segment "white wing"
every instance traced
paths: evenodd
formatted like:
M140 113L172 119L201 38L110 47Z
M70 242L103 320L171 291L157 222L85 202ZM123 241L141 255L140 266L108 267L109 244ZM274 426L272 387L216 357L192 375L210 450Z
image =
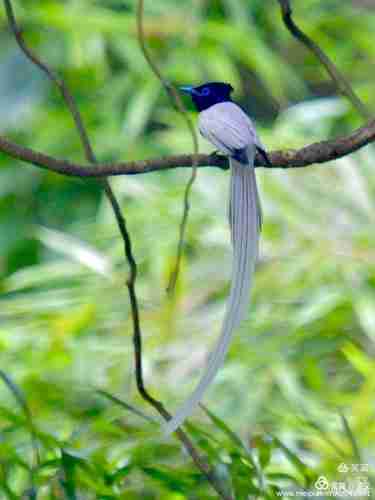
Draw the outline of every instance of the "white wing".
M201 135L214 145L222 153L230 157L235 155L236 151L246 150L249 159L255 157L255 150L254 146L266 150L258 137L252 121L248 115L236 104L232 102L219 103L203 111L199 115L199 120L198 124ZM257 188L256 187L257 210L259 221L258 220L260 230L262 226L262 212L261 205ZM231 206L229 206L229 219L231 219Z
M199 129L202 135L208 140L221 152L226 155L230 156L234 154L236 150L242 150L250 146L255 145L263 148L256 133L255 128L251 120L243 110L239 106L232 102L225 102L214 105L200 113L199 118Z

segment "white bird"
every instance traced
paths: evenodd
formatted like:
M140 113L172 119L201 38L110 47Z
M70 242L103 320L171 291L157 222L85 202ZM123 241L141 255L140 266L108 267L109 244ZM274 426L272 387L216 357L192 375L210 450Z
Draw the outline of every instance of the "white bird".
M251 120L243 110L231 100L232 85L220 82L210 82L197 87L184 87L180 89L190 95L199 113L199 128L201 135L213 144L218 150L229 158L231 173L231 180L229 202L229 219L233 252L233 259L230 291L220 337L210 355L206 369L194 392L182 405L175 414L164 426L165 435L171 434L194 412L224 361L234 332L246 315L258 252L259 239L262 222L262 215L255 174L254 163L256 152L259 151L269 164L269 160L262 144L257 136L255 128Z

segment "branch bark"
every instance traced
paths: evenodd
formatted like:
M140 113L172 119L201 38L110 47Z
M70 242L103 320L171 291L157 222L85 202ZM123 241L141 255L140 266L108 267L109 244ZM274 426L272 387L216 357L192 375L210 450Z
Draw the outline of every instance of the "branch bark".
M109 176L142 174L184 167L191 168L194 163L195 155L186 154L153 159L114 163L97 163L91 166L57 158L14 143L0 135L0 151L14 158L44 169L68 176L79 177L105 177ZM364 126L357 129L349 135L329 140L314 143L297 150L292 149L267 152L272 165L267 165L263 157L257 153L255 161L256 167L264 167L268 169L277 168L299 168L329 162L351 154L371 143L375 142L375 120L371 120ZM200 154L196 156L197 166L201 168L212 167L223 169L228 169L228 163L226 158L220 155L214 154L208 155Z
M297 26L292 17L292 9L290 4L290 0L278 0L281 10L283 20L286 27L295 38L313 52L320 62L324 67L336 85L339 92L346 96L353 106L365 120L369 120L373 115L368 110L366 106L356 94L353 89L350 83L328 56L319 46L316 42L309 37Z

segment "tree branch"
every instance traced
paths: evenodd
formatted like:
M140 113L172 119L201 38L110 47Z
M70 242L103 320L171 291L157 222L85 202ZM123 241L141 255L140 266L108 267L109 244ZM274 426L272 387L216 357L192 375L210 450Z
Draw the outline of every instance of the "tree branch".
M153 159L114 163L97 163L93 166L62 160L14 143L0 135L0 151L14 158L36 166L45 169L64 175L78 177L105 177L109 176L142 174L159 171L163 171L180 167L191 168L194 160L194 155L188 154ZM257 153L255 161L256 167L264 167L268 169L277 168L297 168L320 164L335 160L348 155L375 141L375 119L357 129L349 135L329 140L314 143L297 150L293 149L267 152L272 165L268 165L263 157ZM200 154L197 157L197 167L216 167L224 170L228 168L227 158L214 154L210 155Z
M362 116L365 120L370 120L374 116L370 113L365 105L355 93L349 82L337 67L318 45L299 28L295 23L292 17L292 9L290 4L290 0L278 0L281 10L283 21L290 33L310 50L312 51L319 60L335 83L339 92L346 96L352 104Z

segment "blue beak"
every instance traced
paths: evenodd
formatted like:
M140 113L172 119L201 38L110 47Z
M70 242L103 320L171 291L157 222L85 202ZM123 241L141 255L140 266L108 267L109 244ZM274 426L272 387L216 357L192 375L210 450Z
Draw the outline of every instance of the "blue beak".
M180 86L179 89L183 92L187 94L192 95L194 93L194 89L193 86L189 85L187 86Z

